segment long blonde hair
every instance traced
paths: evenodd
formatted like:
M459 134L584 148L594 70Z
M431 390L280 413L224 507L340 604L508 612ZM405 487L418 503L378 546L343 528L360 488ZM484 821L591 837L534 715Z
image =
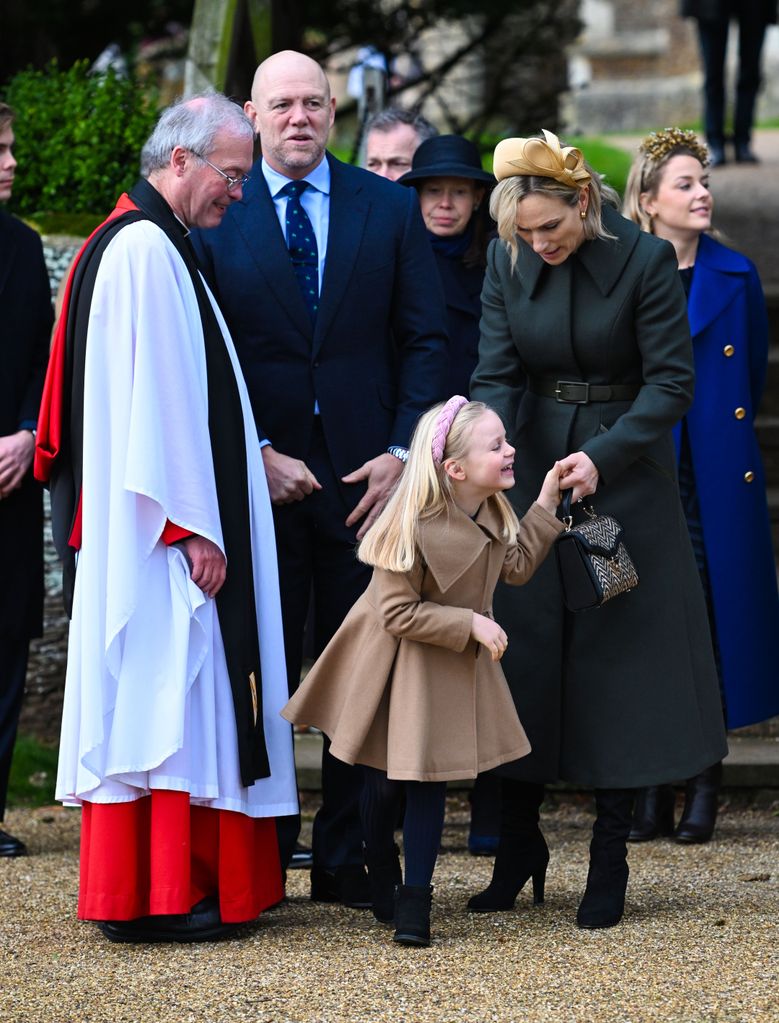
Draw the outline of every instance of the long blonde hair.
M432 517L454 502L452 482L442 465L435 465L432 452L432 442L439 414L446 403L439 403L421 416L412 437L408 460L397 484L384 509L364 537L357 550L358 559L368 565L398 572L410 572L418 558L418 529L420 521ZM442 460L464 458L468 450L473 425L490 407L481 402L470 401L457 413L447 436ZM520 526L513 508L503 493L496 493L493 497L501 518L501 538L507 543L515 542Z
M510 252L512 272L516 264L519 249L517 235L517 208L520 201L531 194L541 194L560 199L567 205L573 207L579 202L580 189L559 182L553 178L530 175L513 175L500 181L490 196L490 214L497 224L498 234ZM583 165L592 177L587 186L589 190L589 199L583 223L584 240L609 239L615 238L604 226L602 220L602 210L604 202L618 209L620 200L614 189L602 182L601 177L586 161Z

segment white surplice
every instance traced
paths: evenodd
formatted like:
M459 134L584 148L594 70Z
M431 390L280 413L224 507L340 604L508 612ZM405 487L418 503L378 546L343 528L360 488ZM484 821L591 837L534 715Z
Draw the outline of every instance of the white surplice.
M160 541L167 519L216 543L224 552L208 426L208 390L202 326L194 287L185 264L163 232L148 220L124 226L106 247L96 278L86 345L83 432L83 538L77 566L56 797L66 803L132 801L156 788L190 792L192 803L241 812L253 817L289 815L297 811L291 729L278 713L288 699L273 519L260 449L248 394L230 335L215 301L208 292L233 365L241 398L246 442L254 581L261 658L263 722L272 775L246 788L240 781L234 708L215 603L192 582L183 552Z

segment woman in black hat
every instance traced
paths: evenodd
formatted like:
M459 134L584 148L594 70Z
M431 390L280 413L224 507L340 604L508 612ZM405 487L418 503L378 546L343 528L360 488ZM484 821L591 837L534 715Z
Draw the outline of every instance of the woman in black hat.
M472 142L458 135L441 135L424 140L414 153L411 170L399 179L399 183L416 187L419 195L421 212L432 244L447 303L447 329L449 337L449 369L446 394L469 396L471 376L478 360L479 324L481 317L481 294L486 264L487 245L493 234L494 224L489 215L489 192L496 182L494 176L482 169L479 150ZM500 781L491 774L478 775L471 794L471 814L468 848L473 855L494 855L500 831Z
M442 135L425 140L415 151L411 169L399 179L399 184L412 185L418 190L422 215L432 243L446 298L450 364L447 393L468 396L471 375L477 362L481 307L480 298L486 264L486 252L493 225L488 212L488 192L495 183L494 177L482 169L479 150L472 142L458 135Z

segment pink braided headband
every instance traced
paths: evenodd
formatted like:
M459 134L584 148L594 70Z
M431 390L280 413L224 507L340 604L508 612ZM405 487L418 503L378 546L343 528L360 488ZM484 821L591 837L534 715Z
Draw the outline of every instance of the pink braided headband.
M432 441L432 455L434 463L439 466L442 462L448 433L456 416L463 406L468 404L468 399L460 395L456 395L448 400L438 415Z

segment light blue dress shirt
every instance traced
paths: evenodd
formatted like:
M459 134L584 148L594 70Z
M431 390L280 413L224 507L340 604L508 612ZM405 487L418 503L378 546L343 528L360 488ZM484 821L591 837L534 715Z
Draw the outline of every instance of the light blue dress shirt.
M330 170L328 160L324 156L320 163L303 179L310 185L300 196L301 204L308 215L316 238L319 262L318 285L321 294L326 258L326 252L329 222L330 182ZM288 197L280 194L282 189L291 179L279 173L269 166L263 158L261 165L262 172L268 185L283 236L286 244L286 210Z

